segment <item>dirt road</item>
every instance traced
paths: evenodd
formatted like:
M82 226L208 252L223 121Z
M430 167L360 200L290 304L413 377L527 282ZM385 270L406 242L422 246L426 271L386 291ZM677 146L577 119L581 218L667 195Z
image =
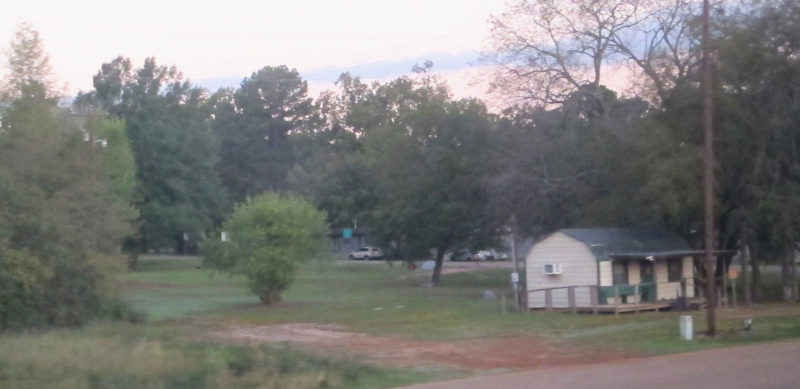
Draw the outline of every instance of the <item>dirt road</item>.
M570 367L566 366L510 374L480 377L411 386L404 389L436 389L539 388L553 389L566 388L595 388L599 389L638 388L701 388L705 389L720 388L728 389L743 388L800 388L800 341L792 341L703 351L666 356L621 360L610 363Z

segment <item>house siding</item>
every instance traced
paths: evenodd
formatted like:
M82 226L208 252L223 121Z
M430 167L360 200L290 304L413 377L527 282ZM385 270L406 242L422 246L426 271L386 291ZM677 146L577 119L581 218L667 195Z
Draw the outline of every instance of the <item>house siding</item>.
M680 282L668 282L668 277L667 262L658 262L656 265L656 278L658 283L657 288L657 299L670 299L679 297L681 293L681 289ZM684 257L682 267L682 275L686 280L686 297L690 298L694 298L693 258L689 257Z
M694 298L695 296L694 289L695 291L694 276L694 269L693 265L694 261L692 257L684 257L683 260L683 276L686 280L686 298Z
M613 278L612 261L599 261L600 279L600 286L613 286Z
M582 307L591 306L591 289L586 285L597 285L597 261L586 245L560 232L556 232L533 246L526 259L526 282L529 290L564 287L564 289L556 289L551 292L552 308L569 308L568 286L579 286L575 289L575 301L577 306ZM546 308L546 294L543 290L536 292L528 292L528 308ZM544 264L561 264L562 274L556 275L544 275Z
M632 285L641 283L641 271L640 262L636 260L629 260L628 263L628 283Z

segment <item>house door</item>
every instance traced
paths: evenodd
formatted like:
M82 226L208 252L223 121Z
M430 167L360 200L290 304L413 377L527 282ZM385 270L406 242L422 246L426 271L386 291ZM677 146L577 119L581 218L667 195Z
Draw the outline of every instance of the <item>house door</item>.
M641 301L655 301L656 293L655 294L656 287L654 281L654 262L649 260L640 261L640 275L641 283L640 287Z

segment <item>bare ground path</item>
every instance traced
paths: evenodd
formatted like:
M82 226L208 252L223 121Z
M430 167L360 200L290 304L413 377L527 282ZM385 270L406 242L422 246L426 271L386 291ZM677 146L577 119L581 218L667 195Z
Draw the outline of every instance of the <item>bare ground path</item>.
M564 365L575 365L593 363L599 359L608 360L631 357L625 354L590 349L547 342L537 337L524 336L500 338L475 339L458 341L424 341L392 336L377 336L347 331L340 326L311 323L288 323L274 325L252 326L233 326L213 331L211 337L219 340L248 343L269 342L287 343L314 352L326 354L343 354L361 357L381 364L397 366L429 366L434 365L447 366L462 370L506 369L525 370Z
M774 388L800 388L800 340L702 351L664 356L613 361L609 363L578 366L564 366L524 372L464 379L410 386L404 389L471 389L494 388L545 388L549 389L576 388L616 389L621 388L701 388L705 389L722 388L726 389L747 388L769 389Z

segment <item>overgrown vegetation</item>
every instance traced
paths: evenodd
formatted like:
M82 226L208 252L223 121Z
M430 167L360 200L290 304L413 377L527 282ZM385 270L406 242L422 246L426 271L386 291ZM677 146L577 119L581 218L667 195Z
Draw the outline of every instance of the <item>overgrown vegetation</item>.
M121 324L98 324L79 330L55 330L44 333L33 333L18 335L0 335L0 383L2 387L93 388L103 387L124 388L159 387L172 388L373 388L414 383L420 380L421 375L409 372L405 373L343 359L334 359L308 355L284 346L219 344L193 339L188 335L166 327L144 326L132 326Z
M104 284L104 272L115 267L113 263L123 237L130 233L136 213L129 205L131 193L124 178L135 171L124 129L119 122L95 116L75 118L57 105L58 96L48 86L45 57L37 33L26 25L18 32L9 61L12 71L5 83L0 104L3 108L0 129L0 330L50 326L70 326L79 325L96 316L108 314L127 316Z

